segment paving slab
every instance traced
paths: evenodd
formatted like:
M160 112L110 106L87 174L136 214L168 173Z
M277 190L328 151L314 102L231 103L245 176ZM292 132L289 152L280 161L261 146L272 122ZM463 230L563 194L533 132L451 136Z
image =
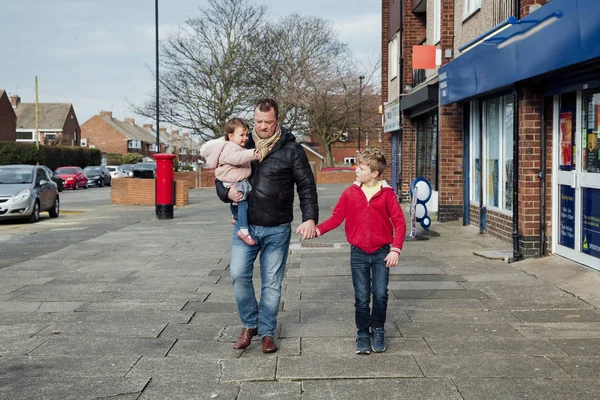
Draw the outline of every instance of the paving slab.
M494 337L476 338L472 337L462 338L443 338L439 337L433 338L428 337L426 341L435 355L487 355L491 356L512 354L519 355L542 356L565 356L568 354L558 346L547 340L536 338L514 338Z
M484 355L479 356L445 355L430 356L422 355L415 355L416 361L426 377L437 377L464 378L468 377L495 378L560 379L568 379L569 375L548 358L518 355L498 356L491 357Z
M127 338L116 340L114 338L94 337L78 338L68 337L64 337L60 335L54 335L47 340L30 353L32 356L45 355L54 355L77 356L95 355L99 356L108 355L126 355L149 356L166 356L170 348L175 344L175 339L143 339Z
M145 379L156 378L165 379L184 380L208 382L218 382L221 375L221 366L217 360L207 360L196 357L141 357L137 363L126 373L126 377L131 378L141 378Z
M355 337L340 338L328 341L325 345L323 339L317 338L303 337L301 340L301 354L304 356L317 356L321 355L332 356L350 356L355 355L356 349L356 344ZM385 355L433 354L430 348L425 340L421 338L412 338L386 337L386 342L387 348ZM360 354L355 356L362 357Z
M184 306L183 311L194 311L200 313L237 313L237 308L235 303L203 302L205 301L190 301Z
M302 382L302 400L356 400L362 393L369 398L376 399L421 400L462 400L462 397L450 379L427 379L367 379L345 380L307 380Z
M157 301L126 300L122 301L103 301L82 303L75 311L82 312L107 311L118 311L120 312L127 311L181 311L183 307L187 304L187 300L173 301Z
M92 377L62 377L58 379L54 377L29 377L25 379L10 379L0 378L0 398L11 399L45 400L50 399L73 400L112 398L120 400L133 400L137 399L148 383L148 379L138 379L107 377L96 378Z
M559 348L565 353L571 356L600 356L600 338L593 338L571 339L564 338L562 339L551 339L547 340Z
M413 322L411 323L403 323L398 326L403 337L447 338L452 337L464 338L471 337L521 337L517 331L507 323L506 324L496 323L462 323L432 322Z
M226 326L204 326L197 324L193 325L187 324L168 324L160 334L160 338L167 339L179 339L202 340L215 340L221 336Z
M404 266L402 263L402 259L400 259L400 266L390 269L390 275L447 275L440 267L432 266Z
M355 313L353 309L347 310L353 305L349 305L345 311L325 309L312 309L300 311L300 321L293 321L296 322L317 322L346 321L351 321L353 324L355 320ZM392 322L412 322L404 310L395 308L391 309L388 308L387 317L387 321Z
M41 337L51 336L57 334L75 337L108 337L117 339L134 337L139 338L156 338L165 328L168 324L163 322L147 322L139 321L129 324L119 323L85 322L66 322L59 321L51 323L42 331L37 334Z
M305 397L302 392L302 382L245 382L241 384L241 389L237 400L252 400L264 398L294 400L300 400Z
M277 368L277 357L272 357L266 358L261 358L228 359L220 361L221 367L221 373L220 382L227 383L251 381L274 381Z
M15 323L17 324L4 325L0 325L0 339L11 338L30 338L46 329L50 325L47 323Z
M301 344L302 338L285 338L283 339L277 338L276 342L279 348L277 352L269 354L262 353L261 341L255 337L250 346L246 348L241 356L242 359L247 358L265 359L266 358L277 358L283 356L301 356ZM230 347L231 343L229 343Z
M512 327L519 332L522 336L527 337L556 338L600 338L600 322L580 322L562 323L519 323L511 324Z
M4 356L0 358L0 378L8 380L15 380L22 379L26 377L53 377L56 379L61 379L65 377L124 377L131 368L135 365L140 356L131 355L119 356L109 356L105 355L97 356L84 356L80 357L70 356L43 356Z
M464 400L492 399L515 400L529 399L534 400L563 400L567 399L588 400L597 400L600 396L600 383L596 380L566 380L562 379L558 380L536 379L481 379L458 378L453 380L457 386Z
M397 299L475 299L482 300L489 298L486 294L480 291L460 290L390 290Z
M14 313L31 312L35 312L40 306L42 302L32 301L4 301L0 303L0 313Z
M281 324L281 330L280 335L282 338L297 337L318 337L325 338L348 337L356 337L356 326L354 321L346 321L342 322L334 321L328 322L300 323L285 323ZM386 336L391 337L399 337L400 333L394 323L385 323Z
M404 310L412 322L440 322L463 323L504 323L521 322L513 314L507 311L473 310L462 310L458 311L452 310Z
M34 337L32 338L0 338L0 356L17 355L25 355L30 353L36 349L49 339L47 338Z
M600 357L596 356L573 356L569 357L552 357L549 359L569 374L570 377L574 379L591 379L600 380Z
M159 376L150 381L138 400L162 400L166 399L173 400L188 400L192 399L197 400L238 400L238 396L240 389L239 385L231 384L222 384L210 382L198 381L195 379L182 380L170 379L165 379Z
M202 340L178 339L168 353L168 357L195 356L205 359L232 359L241 357L244 352L245 351L233 349L232 343L226 342L220 342L213 340Z
M374 356L354 356L322 356L280 357L277 368L277 380L333 379L384 378L421 377L423 376L413 357L408 355L393 355L381 357Z
M456 282L448 281L412 281L406 282L392 281L388 283L388 289L391 290L464 290L465 288L460 285Z
M525 282L533 284L543 284L544 282L537 279L529 275L525 274L520 271L515 271L508 273L494 273L471 275L465 275L461 277L467 282L472 283L481 282L485 283L494 282L511 282L516 283L521 282Z
M559 310L514 310L511 314L522 322L532 323L559 322L600 322L600 313L598 310L590 309L584 309L576 310L578 309L563 310L557 309Z

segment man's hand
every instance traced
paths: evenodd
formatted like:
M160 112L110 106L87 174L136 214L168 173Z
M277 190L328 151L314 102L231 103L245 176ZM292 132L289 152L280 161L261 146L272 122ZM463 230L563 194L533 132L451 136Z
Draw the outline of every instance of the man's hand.
M297 229L296 232L302 235L301 240L311 239L315 237L316 237L316 228L314 220L310 219L301 224Z
M386 267L390 267L397 266L399 262L399 254L395 251L390 251L388 255L387 255L385 259L386 263Z
M242 201L243 199L243 195L241 192L237 191L236 186L234 183L230 188L228 194L228 198L232 200L233 202L237 203Z

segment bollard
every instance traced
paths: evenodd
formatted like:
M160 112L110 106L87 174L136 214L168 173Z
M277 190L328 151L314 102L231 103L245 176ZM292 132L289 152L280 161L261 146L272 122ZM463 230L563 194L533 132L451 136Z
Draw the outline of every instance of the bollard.
M174 201L173 193L174 179L173 161L176 155L165 153L154 154L157 163L156 176L156 186L155 207L156 217L159 219L173 219Z

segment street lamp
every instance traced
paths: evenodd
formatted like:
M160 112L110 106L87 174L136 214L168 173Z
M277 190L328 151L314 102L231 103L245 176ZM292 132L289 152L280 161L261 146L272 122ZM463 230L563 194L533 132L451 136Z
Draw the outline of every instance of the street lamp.
M159 126L159 120L160 122L159 113L159 33L158 4L158 0L155 0L155 44L156 78L156 143L159 153L160 151Z
M361 136L362 114L362 84L364 78L366 78L362 75L360 75L359 78L359 108L358 113L359 117L358 132L358 143L357 152L360 152L361 140Z

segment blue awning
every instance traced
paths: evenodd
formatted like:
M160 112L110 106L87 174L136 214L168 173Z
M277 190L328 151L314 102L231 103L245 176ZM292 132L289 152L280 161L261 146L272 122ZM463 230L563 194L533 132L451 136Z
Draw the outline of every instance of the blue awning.
M498 34L488 39L439 69L440 103L446 105L460 101L508 86L513 83L528 79L579 63L600 58L600 0L553 0Z

